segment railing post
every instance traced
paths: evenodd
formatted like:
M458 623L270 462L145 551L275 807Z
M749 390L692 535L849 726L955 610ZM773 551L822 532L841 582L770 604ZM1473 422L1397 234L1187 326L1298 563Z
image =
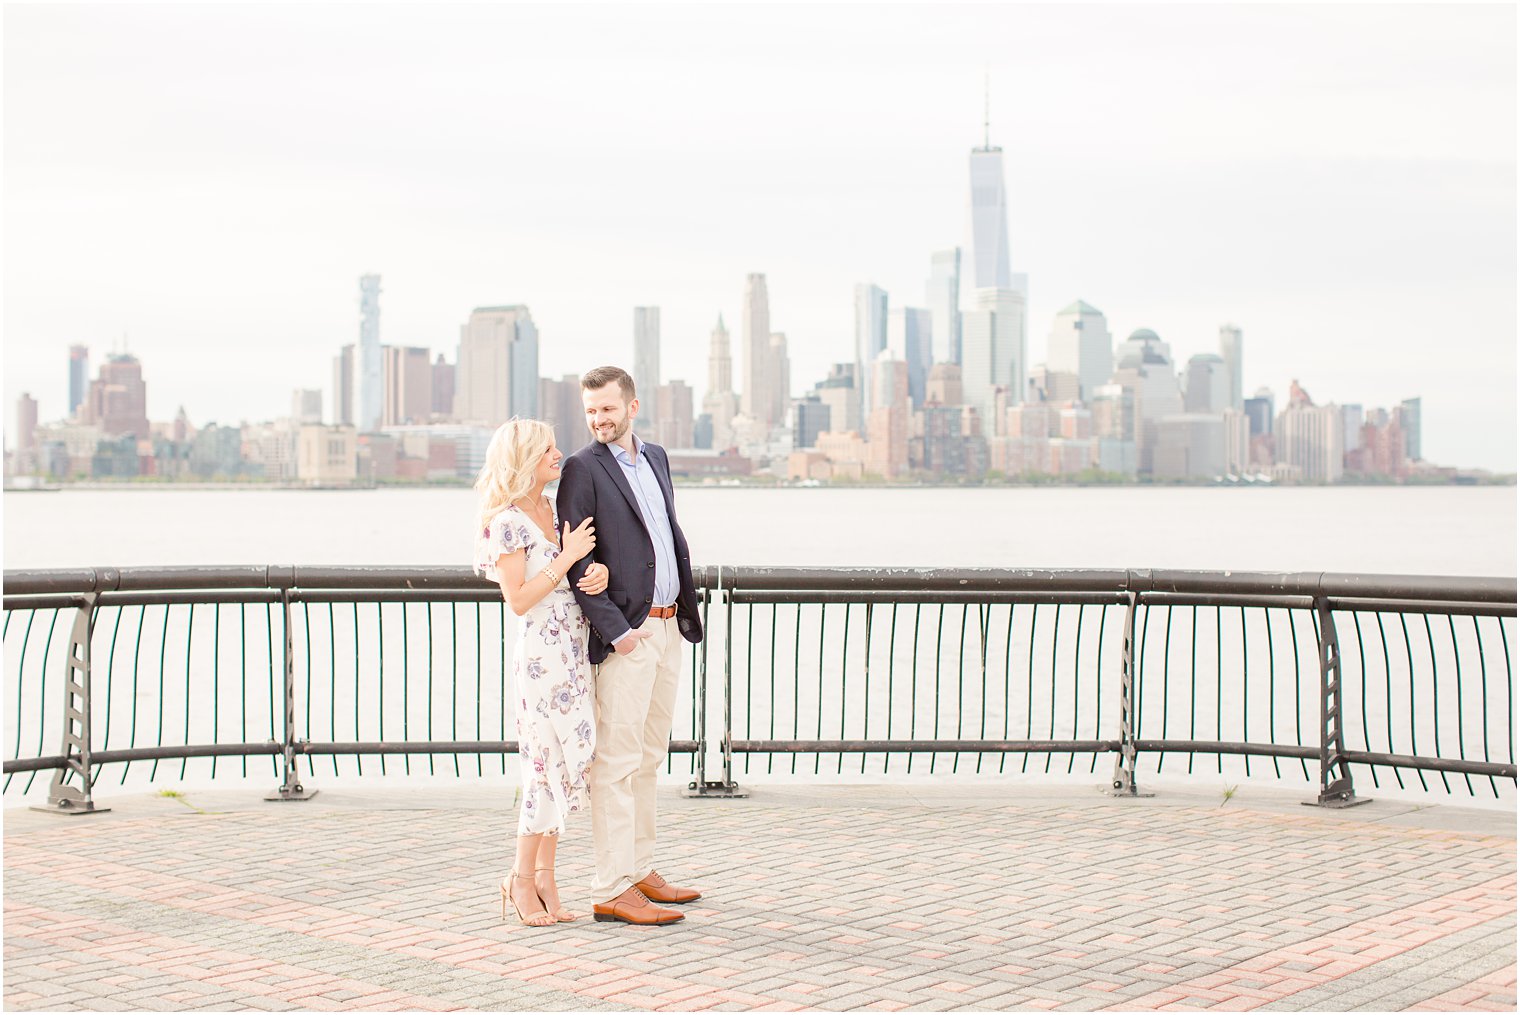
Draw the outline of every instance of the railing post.
M282 750L283 770L283 781L275 790L265 796L266 801L285 801L308 800L319 791L304 787L299 778L295 716L295 680L291 593L288 587L281 590L284 643L283 704L284 717Z
M1344 755L1343 677L1336 627L1327 597L1321 594L1315 600L1320 670L1320 759L1319 774L1320 790L1316 801L1305 801L1306 805L1343 808L1371 802L1369 798L1358 798L1355 793L1349 764Z
M72 815L107 812L110 808L98 807L92 799L91 747L92 689L92 657L91 642L97 593L85 593L77 610L68 645L63 684L63 728L61 753L64 757L64 766L56 770L50 787L46 806L31 808L49 813ZM79 786L67 784L71 774L79 777Z
M716 567L716 577L704 603L704 637L701 643L698 722L697 738L699 746L698 761L695 780L689 784L685 795L690 797L747 798L747 792L741 790L733 780L732 734L732 596L724 596L722 565ZM711 627L708 621L708 606L715 593L725 605L723 645L724 651L724 684L723 703L724 725L720 746L722 754L722 770L720 780L707 780L706 775L706 758L708 741L708 707L707 696L708 674L708 646L711 639Z
M1136 710L1136 677L1139 661L1135 647L1136 616L1138 609L1138 592L1131 590L1126 592L1127 600L1123 639L1119 718L1120 724L1120 750L1115 762L1111 795L1118 797L1137 797L1145 794L1139 792L1135 774L1137 755L1135 720Z

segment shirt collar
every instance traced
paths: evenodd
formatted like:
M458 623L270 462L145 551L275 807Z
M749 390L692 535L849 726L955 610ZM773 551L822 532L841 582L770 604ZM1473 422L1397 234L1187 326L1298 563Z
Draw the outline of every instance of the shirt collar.
M621 462L627 464L634 464L634 460L630 457L622 446L617 444L612 444L610 447L615 457ZM635 450L635 456L644 456L645 443L635 434L633 438Z

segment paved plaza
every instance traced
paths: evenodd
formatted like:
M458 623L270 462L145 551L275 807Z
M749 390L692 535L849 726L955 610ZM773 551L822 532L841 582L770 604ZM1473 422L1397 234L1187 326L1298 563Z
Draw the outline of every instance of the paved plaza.
M309 803L265 803L253 788L116 797L108 814L69 818L11 809L4 820L4 1001L7 1009L623 1010L1207 1009L1515 1010L1515 815L1383 801L1341 812L1304 807L1288 792L1245 789L1228 799L1218 792L1164 789L1151 799L1112 800L1093 788L947 782L902 785L751 785L749 800L685 800L672 788L662 797L663 874L706 891L678 926L651 929L585 921L542 930L502 922L498 890L514 827L510 790L480 787L327 789ZM560 850L568 903L585 913L590 824L580 821Z

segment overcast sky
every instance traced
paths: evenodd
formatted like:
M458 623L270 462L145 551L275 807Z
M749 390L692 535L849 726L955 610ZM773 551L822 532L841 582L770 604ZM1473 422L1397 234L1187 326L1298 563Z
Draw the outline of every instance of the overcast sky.
M554 376L610 361L631 365L633 306L662 307L663 373L705 392L707 336L721 311L735 335L746 273L768 275L773 328L788 334L797 393L852 354L852 285L874 280L896 305L923 306L930 251L966 242L967 151L982 138L983 72L991 71L992 141L1005 149L1013 270L1030 275L1029 361L1042 361L1054 312L1078 297L1102 309L1117 340L1140 326L1157 330L1179 359L1216 349L1220 323L1244 328L1246 391L1268 385L1281 402L1293 377L1317 400L1375 406L1423 396L1425 457L1441 463L1515 470L1516 224L1516 14L1514 6L480 6L209 5L7 6L4 12L4 356L7 423L22 390L38 397L44 421L66 412L68 344L89 344L95 364L123 341L145 363L151 417L169 419L182 404L196 425L283 416L295 387L330 387L332 355L357 337L357 276L382 273L382 342L428 346L454 360L459 326L476 305L527 303L541 332L541 372Z

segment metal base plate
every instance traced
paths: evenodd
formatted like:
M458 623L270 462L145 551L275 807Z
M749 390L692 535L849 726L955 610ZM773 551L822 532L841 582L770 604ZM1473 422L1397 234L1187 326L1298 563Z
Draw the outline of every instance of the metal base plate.
M1343 809L1373 802L1371 798L1357 797L1353 795L1348 797L1335 796L1325 799L1309 800L1301 801L1302 805L1314 807L1324 807L1336 809Z
M747 798L749 794L740 788L735 782L707 781L700 783L692 781L682 793L683 797L694 798L698 797L740 799Z
M110 811L110 807L102 807L91 803L83 807L75 806L33 805L29 809L33 811L63 816L77 816L81 815L106 813Z
M272 802L309 800L320 792L316 789L309 789L299 784L290 792L281 787L265 795L263 799Z

